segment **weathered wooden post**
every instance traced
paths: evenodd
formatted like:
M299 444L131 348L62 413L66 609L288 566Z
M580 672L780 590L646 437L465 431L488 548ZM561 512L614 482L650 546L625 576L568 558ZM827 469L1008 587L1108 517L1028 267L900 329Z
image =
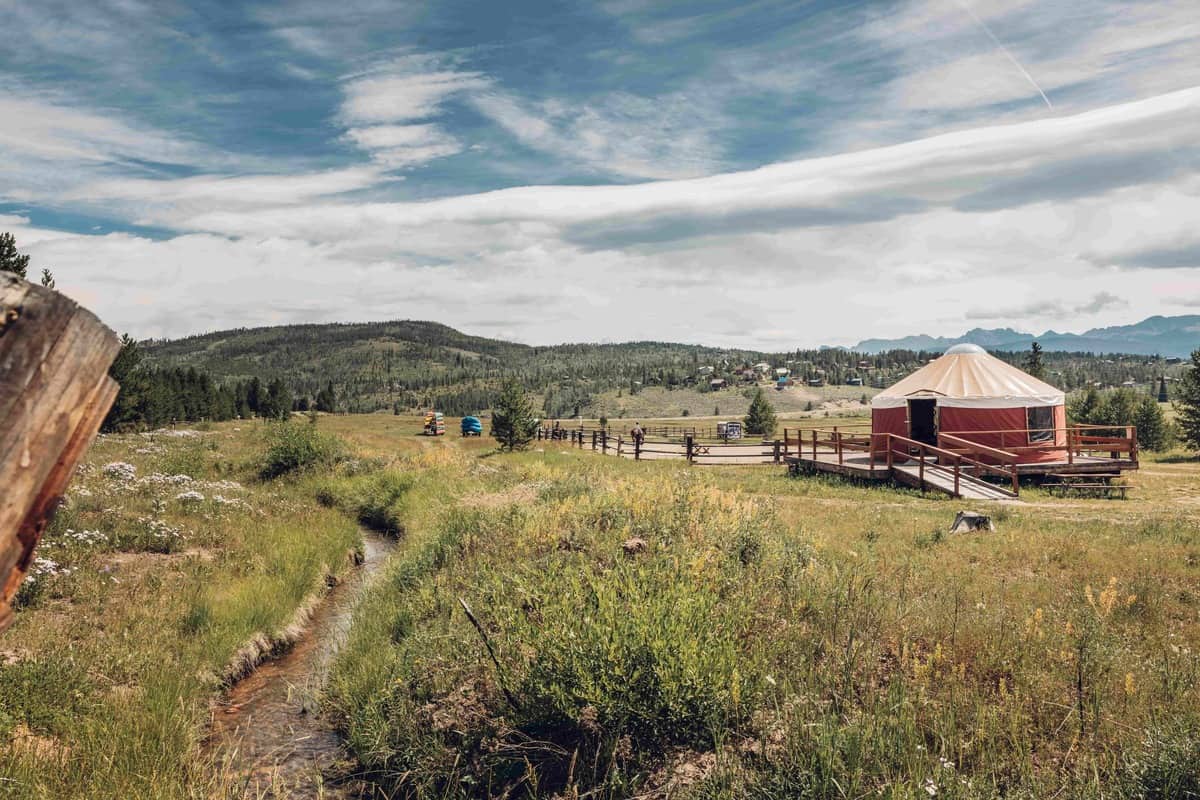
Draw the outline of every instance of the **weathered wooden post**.
M591 450L594 451L597 449L597 432L593 430L591 433Z
M773 444L774 446L773 459L775 464L781 463L781 444L779 439L775 439Z
M641 449L642 441L641 437L634 437L634 450L635 460L640 460Z
M694 455L694 440L693 435L689 434L685 436L685 454L686 460L689 464L693 463Z
M12 602L32 561L36 545L61 500L71 476L114 401L119 388L107 372L120 347L120 340L93 315L62 295L0 271L0 489L4 502L0 503L0 631L12 624Z
M602 454L607 455L608 443L608 436L607 429L602 429L601 434L601 450Z

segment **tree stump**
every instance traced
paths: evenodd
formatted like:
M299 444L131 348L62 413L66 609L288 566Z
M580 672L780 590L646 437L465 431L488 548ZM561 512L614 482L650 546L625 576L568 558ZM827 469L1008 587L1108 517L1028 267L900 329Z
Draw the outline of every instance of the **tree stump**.
M31 564L36 545L62 497L71 476L114 401L119 387L108 375L108 369L120 348L118 337L89 312L59 293L0 271L0 486L4 489L0 505L0 632L11 624L13 600Z
M986 531L995 531L994 524L989 516L967 511L960 511L956 516L950 532L953 533L963 533L983 530Z

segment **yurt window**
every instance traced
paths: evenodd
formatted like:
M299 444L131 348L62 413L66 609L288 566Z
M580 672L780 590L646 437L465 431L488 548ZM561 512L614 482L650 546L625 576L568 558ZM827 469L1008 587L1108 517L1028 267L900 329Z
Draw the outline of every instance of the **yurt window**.
M1027 427L1029 431L1028 438L1030 443L1049 442L1054 441L1054 418L1053 407L1047 406L1041 406L1027 408Z

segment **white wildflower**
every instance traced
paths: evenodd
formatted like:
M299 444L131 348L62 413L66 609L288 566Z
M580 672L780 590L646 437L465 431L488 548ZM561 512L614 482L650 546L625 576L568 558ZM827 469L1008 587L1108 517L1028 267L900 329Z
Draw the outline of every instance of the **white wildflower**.
M133 480L136 476L136 466L125 462L111 462L103 467L103 474L111 479L123 482L127 482Z
M201 502L205 500L205 496L200 492L193 490L189 490L176 495L175 500L186 503Z

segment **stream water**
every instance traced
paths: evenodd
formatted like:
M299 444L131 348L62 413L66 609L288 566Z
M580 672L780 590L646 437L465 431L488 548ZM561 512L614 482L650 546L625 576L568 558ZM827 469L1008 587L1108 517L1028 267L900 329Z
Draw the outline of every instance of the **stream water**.
M261 664L258 669L234 686L215 709L208 748L244 786L246 797L341 798L355 797L356 791L347 783L328 780L347 759L340 738L320 712L318 699L332 661L346 637L356 604L369 577L383 564L394 542L364 531L364 563L335 587L315 610L301 639L287 653Z

